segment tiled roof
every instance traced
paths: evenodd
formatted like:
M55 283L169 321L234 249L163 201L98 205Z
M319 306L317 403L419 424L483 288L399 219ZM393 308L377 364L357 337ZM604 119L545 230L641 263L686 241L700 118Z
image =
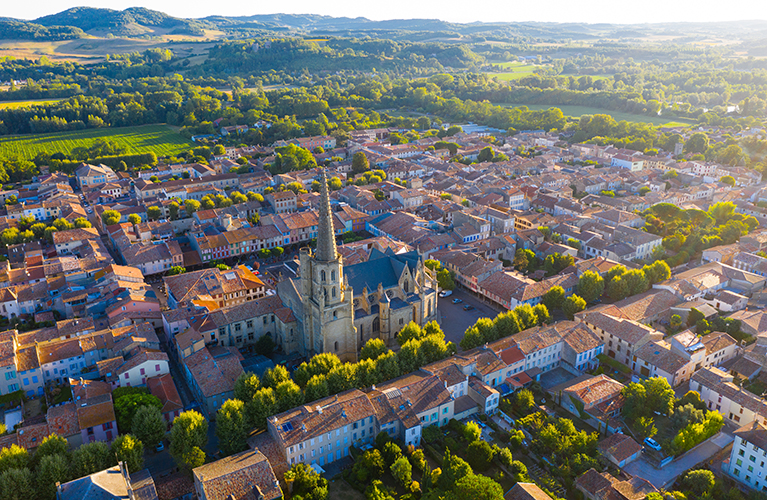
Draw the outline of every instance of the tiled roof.
M647 336L657 332L653 329L636 321L616 318L601 312L595 312L583 315L584 322L604 331L607 334L611 334L621 339L630 344L636 344L642 340Z
M240 355L235 347L221 347L216 349L203 348L183 360L202 393L206 398L232 391L236 380L243 371L240 361Z
M598 448L602 454L609 454L619 463L642 451L642 446L629 436L620 433L616 433L605 439L599 443Z
M18 445L28 450L35 448L41 444L44 438L50 435L49 425L46 423L43 423L25 426L17 430L18 440Z
M171 374L165 374L160 376L147 379L147 385L151 394L159 398L163 406L160 412L165 413L183 409L183 405L174 382Z
M576 487L580 488L592 495L597 494L595 493L602 490L619 481L607 472L601 474L592 468L576 479L575 483Z
M614 306L620 309L624 317L636 321L643 322L646 318L650 318L662 313L679 304L684 301L673 293L666 290L657 290L653 289L641 294L630 297L615 303Z
M619 395L624 387L622 384L605 375L599 375L578 383L567 388L564 392L573 394L587 405L593 404L600 401Z
M534 483L516 483L504 496L504 500L551 500L550 496Z
M75 403L70 402L49 408L46 417L47 422L51 433L55 433L61 436L66 437L72 436L80 433Z
M105 394L79 403L77 409L78 419L78 423L81 429L85 429L103 424L108 422L112 422L116 420L111 394Z
M281 498L283 494L271 465L264 454L257 450L248 450L199 467L193 470L195 481L199 482L207 500L273 500Z
M734 434L747 442L755 445L763 450L767 450L767 428L758 420L756 420L736 430Z
M669 374L674 375L680 370L688 364L689 360L672 349L670 344L662 340L648 342L635 350L634 354L637 358L645 361L649 364L658 368Z
M767 401L764 400L739 387L732 382L733 376L713 367L699 370L693 374L691 381L695 382L716 392L721 396L725 397L750 410L759 415L763 418L767 418Z

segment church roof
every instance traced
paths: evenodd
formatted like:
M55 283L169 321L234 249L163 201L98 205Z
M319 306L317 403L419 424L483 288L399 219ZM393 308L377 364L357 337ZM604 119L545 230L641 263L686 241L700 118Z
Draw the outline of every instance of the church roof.
M412 273L418 261L418 254L414 251L397 255L393 255L374 250L371 254L370 260L350 266L344 268L344 273L350 285L356 293L361 293L365 287L370 291L377 290L379 281L385 289L396 286L405 267L409 267Z

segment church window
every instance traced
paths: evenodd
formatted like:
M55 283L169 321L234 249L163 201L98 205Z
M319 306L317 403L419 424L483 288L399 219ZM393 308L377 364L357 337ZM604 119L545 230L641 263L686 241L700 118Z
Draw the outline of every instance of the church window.
M322 270L320 274L321 276L321 281L324 282L326 281L326 274L324 270Z
M337 353L338 349L338 344L337 340L334 344L334 349Z
M336 275L335 270L332 270L331 273L331 281L335 281L336 279Z
M334 287L332 288L332 292L331 294L334 299L336 296L336 288Z
M404 322L403 318L400 318L399 321L399 325L403 325L404 323Z
M333 311L333 318L336 319L337 319L337 311Z
M403 284L403 288L405 293L409 293L409 283L406 279Z
M372 323L372 328L373 332L377 332L380 331L380 321L379 317L375 317Z

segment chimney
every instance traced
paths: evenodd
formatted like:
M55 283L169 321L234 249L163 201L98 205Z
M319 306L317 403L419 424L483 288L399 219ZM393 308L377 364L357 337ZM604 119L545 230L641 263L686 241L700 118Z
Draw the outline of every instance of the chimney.
M317 404L316 409L319 414L322 414L323 413L323 409L322 406L318 405Z

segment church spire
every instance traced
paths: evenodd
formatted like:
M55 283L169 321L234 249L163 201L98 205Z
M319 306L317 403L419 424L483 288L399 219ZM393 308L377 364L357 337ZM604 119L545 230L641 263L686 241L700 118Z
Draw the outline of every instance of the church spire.
M319 227L317 241L317 247L315 257L317 261L326 262L337 260L337 251L328 190L327 179L325 169L322 169L320 180L320 194L321 196L319 210Z

